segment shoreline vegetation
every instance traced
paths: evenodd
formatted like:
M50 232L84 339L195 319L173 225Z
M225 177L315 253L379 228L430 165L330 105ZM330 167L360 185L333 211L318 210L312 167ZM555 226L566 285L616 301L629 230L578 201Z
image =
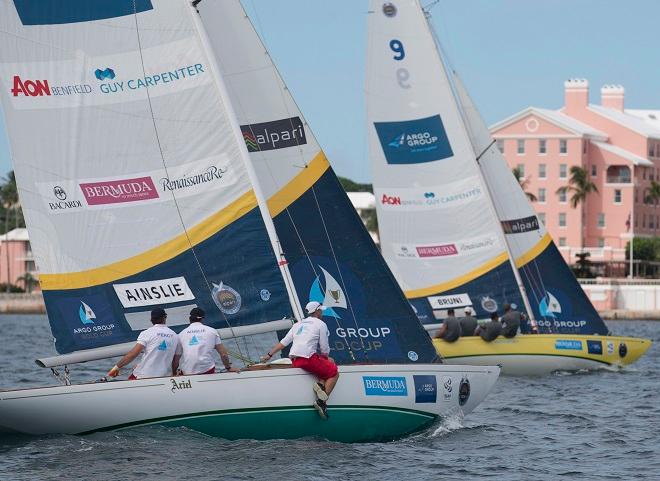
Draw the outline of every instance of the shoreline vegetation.
M41 293L0 293L0 314L46 314L45 305ZM656 320L660 321L660 310L629 310L617 309L601 311L598 313L606 320Z

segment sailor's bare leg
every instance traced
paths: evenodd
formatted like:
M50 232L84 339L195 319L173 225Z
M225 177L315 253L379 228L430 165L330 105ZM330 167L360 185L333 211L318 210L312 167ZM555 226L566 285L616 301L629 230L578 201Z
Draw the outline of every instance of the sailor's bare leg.
M324 389L327 394L330 395L336 384L338 380L339 376L339 374L338 374L333 377L326 380L325 379L324 385Z

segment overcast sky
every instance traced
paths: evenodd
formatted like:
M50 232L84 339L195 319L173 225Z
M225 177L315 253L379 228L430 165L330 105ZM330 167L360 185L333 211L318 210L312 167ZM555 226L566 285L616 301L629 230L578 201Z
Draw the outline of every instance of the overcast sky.
M587 78L591 84L591 102L599 102L599 88L606 83L619 83L626 88L626 108L660 108L660 0L441 0L432 10L432 21L451 62L463 79L487 123L491 124L530 105L549 108L561 107L563 96L563 80L572 77ZM360 181L368 181L366 125L364 106L364 85L367 0L242 0L301 108L338 174ZM4 123L0 119L0 174L11 170L11 164ZM421 0L426 6L432 0Z

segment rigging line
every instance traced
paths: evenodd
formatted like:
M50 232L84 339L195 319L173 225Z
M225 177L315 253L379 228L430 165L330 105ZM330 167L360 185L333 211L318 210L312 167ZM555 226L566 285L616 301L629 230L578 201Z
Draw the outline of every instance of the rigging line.
M174 204L191 252L207 287L212 294L213 290L200 261L188 232L179 204L174 191L171 191ZM152 102L148 84L145 89L152 121L156 141L159 149L160 157L168 180L170 176L161 143ZM135 26L141 65L142 73L146 77L146 70L145 66L139 25L137 11L136 0L133 0ZM224 312L220 309L222 317L229 328L233 338L235 333L232 326ZM235 340L238 352L241 352L239 341Z

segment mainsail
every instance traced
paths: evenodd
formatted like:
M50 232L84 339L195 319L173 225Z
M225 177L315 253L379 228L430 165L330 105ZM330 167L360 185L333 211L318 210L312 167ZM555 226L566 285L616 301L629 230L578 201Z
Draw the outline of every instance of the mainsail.
M471 304L480 317L500 309L504 302L515 304L535 319L541 332L603 334L609 332L561 256L497 148L461 81L445 64L441 51L418 1L381 2L373 0L371 4L367 93L370 128L370 153L384 254L425 323L430 311ZM383 124L395 126L409 137L407 144L393 130L383 131ZM441 122L430 123L435 115ZM523 333L531 327L522 325Z
M436 356L432 345L343 190L310 129L238 0L217 2L202 2L198 7L215 52L260 183L264 191L280 242L288 260L298 297L305 302L310 299L326 302L333 310L323 317L331 333L332 356L339 362L431 362Z
M241 151L244 147L228 104L214 84L210 60L189 2L181 0L83 0L33 2L16 0L0 2L0 88L21 201L34 253L57 351L63 353L132 341L149 323L149 311L156 306L168 307L170 325L186 324L188 310L197 304L207 310L209 325L220 328L255 324L292 316L292 308L278 263Z
M429 323L449 308L473 307L479 317L487 317L507 302L523 307L523 303L508 256L503 236L475 158L475 154L457 104L453 99L451 83L440 61L423 13L417 1L384 2L372 0L370 4L366 87L370 156L379 223L382 253L423 322Z

